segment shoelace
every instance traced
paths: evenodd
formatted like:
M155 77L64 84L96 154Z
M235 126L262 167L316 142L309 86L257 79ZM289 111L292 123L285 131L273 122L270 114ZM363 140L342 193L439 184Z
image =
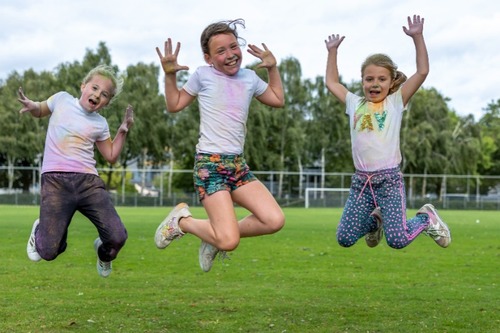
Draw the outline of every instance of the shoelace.
M184 231L183 233L178 224L179 223L175 220L179 218L177 217L173 217L172 219L168 221L165 227L162 232L163 235L166 240L171 240L178 239L185 235Z
M231 259L227 253L226 251L219 251L218 254L218 260L222 262L227 259L227 260L231 260Z
M435 237L449 237L445 229L444 228L440 228L440 226L437 228L433 226L432 226L427 229L429 230L425 230L424 233L429 236L434 238Z

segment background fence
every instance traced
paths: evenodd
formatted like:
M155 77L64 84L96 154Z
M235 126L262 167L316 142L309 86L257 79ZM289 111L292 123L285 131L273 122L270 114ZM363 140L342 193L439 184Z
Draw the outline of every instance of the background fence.
M417 209L429 201L439 208L454 209L500 210L500 176L424 174L406 174L405 180L408 208ZM181 201L187 202L192 206L200 205L192 186L192 170L180 170L150 169L98 169L100 175L110 187L110 193L116 206L171 206ZM307 170L303 172L271 171L254 171L255 175L264 183L283 207L342 207L348 194L352 173L333 173L316 170ZM29 205L38 205L40 198L40 169L36 167L18 167L14 168L0 167L0 204ZM319 190L325 188L335 190Z

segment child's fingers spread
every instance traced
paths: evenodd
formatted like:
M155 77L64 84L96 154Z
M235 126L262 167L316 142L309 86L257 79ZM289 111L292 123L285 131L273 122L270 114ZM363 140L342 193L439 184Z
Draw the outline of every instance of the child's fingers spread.
M156 51L160 59L164 57L163 56L159 48L157 47L156 46Z

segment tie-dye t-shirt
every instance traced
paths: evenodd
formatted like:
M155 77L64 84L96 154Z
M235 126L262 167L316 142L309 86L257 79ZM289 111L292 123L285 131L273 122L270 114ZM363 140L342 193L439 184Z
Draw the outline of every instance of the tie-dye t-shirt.
M94 145L96 141L102 141L107 140L110 136L109 127L105 118L96 112L88 112L82 108L77 99L66 92L59 92L50 97L47 101L47 105L51 112L46 137L42 168L42 173L49 172L67 172L88 173L97 175L96 164L94 157Z
M190 77L183 88L187 93L198 98L200 113L200 120L199 139L196 147L197 153L238 154L243 154L246 132L246 124L250 102L254 96L258 96L264 93L267 88L268 84L257 76L253 70L241 69L233 76L228 76L209 66L201 66Z
M351 140L353 161L356 169L360 171L374 171L393 168L399 166L402 160L400 148L400 133L403 111L406 109L403 104L401 90L398 90L379 103L363 102L363 98L349 92L346 97L346 113L349 117L350 123Z

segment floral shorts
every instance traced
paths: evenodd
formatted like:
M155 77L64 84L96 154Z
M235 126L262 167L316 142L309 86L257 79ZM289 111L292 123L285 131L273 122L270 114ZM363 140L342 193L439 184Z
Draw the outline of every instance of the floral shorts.
M227 191L231 192L248 183L257 179L250 170L243 155L229 155L213 154L197 153L195 156L194 170L193 177L195 189L201 202L206 194L210 195L218 191Z

